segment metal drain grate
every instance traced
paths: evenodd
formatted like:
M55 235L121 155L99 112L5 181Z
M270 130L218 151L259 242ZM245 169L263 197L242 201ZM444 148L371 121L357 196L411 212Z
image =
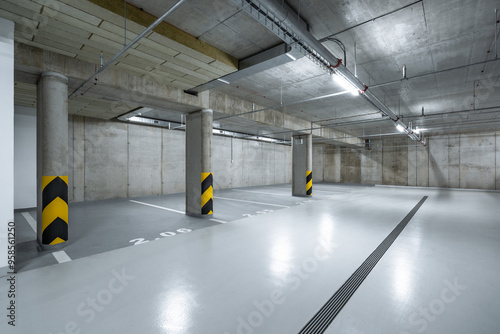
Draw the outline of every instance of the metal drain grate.
M334 294L328 301L302 329L298 334L318 334L323 333L330 325L338 314L372 270L393 243L410 221L429 196L425 196L420 201L394 229L350 277Z

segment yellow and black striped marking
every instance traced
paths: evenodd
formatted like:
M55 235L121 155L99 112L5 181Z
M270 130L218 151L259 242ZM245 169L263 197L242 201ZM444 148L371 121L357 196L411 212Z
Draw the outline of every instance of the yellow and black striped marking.
M201 185L202 183L201 192L201 210L202 215L209 215L213 214L213 173L201 173Z
M42 176L42 244L48 244L53 245L68 241L68 176Z
M306 194L307 196L311 196L312 194L312 171L307 171L306 174Z

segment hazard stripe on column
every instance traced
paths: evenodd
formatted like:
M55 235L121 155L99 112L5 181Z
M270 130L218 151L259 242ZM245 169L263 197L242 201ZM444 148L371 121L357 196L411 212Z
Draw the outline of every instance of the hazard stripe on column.
M312 171L307 171L306 174L306 195L311 196L312 194Z
M42 176L42 244L48 244L53 245L68 241L68 176Z
M202 173L201 176L201 210L202 215L209 215L213 214L213 173Z

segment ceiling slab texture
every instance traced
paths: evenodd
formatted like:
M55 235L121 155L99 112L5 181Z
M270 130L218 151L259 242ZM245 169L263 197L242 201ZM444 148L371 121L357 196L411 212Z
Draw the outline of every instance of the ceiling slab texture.
M346 56L342 65L357 76L379 100L406 123L410 122L428 136L447 133L476 132L500 129L500 62L496 61L495 40L499 17L494 8L500 7L495 0L381 0L377 1L361 0L341 1L327 0L285 0L287 4L307 26L309 33L337 58L344 58L343 52L333 37L345 45ZM188 91L238 71L239 61L262 53L283 43L282 39L262 25L245 11L246 0L187 0L150 33L139 41L111 66L116 70L142 77L158 77L167 85ZM99 66L101 51L106 62L178 1L174 0L70 0L2 0L0 4L0 16L16 23L15 38L16 42L56 53ZM247 113L259 108L267 108L307 122L315 129L330 128L360 139L391 135L400 137L392 121L364 98L342 93L345 89L332 79L332 75L306 57L291 57L290 61L263 71L250 71L248 75L212 88L208 94L223 94L244 100L248 103ZM70 100L70 114L111 119L143 105L121 104L94 89L91 94L78 96ZM215 110L217 127L287 140L293 132L290 128L261 124L257 127L250 117L230 117ZM34 106L36 99L35 83L19 80L16 84L15 100L17 105ZM181 115L192 110L192 106L188 108L154 108L149 117L178 122ZM328 140L318 138L318 142L328 143ZM406 67L406 79L402 75Z

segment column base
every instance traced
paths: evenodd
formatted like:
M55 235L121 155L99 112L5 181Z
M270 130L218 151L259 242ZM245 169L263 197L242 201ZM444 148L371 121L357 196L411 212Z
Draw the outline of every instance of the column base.
M190 213L186 212L186 215L190 217L205 219L209 219L213 218L213 215L206 215Z
M37 239L37 242L40 249L45 252L50 252L63 250L68 244L68 241L63 242L58 244L53 245L47 244L42 244L42 242L41 241Z

